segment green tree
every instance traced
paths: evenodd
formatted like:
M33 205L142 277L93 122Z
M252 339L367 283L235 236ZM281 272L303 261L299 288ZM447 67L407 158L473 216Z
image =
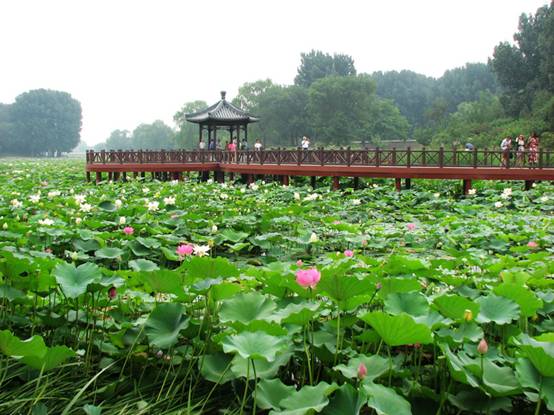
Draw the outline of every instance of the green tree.
M176 112L173 118L178 130L175 138L177 148L197 148L199 137L199 129L197 124L186 121L186 114L197 112L204 109L208 106L206 102L201 100L195 100L197 101L188 102L183 105L180 110Z
M157 120L151 124L142 124L135 128L132 135L132 146L137 149L150 149L154 150L163 149L173 149L175 146L175 132L161 120Z
M301 64L297 71L297 75L295 78L295 84L301 86L308 87L317 80L329 76L347 76L356 75L356 71L352 57L342 54L338 54L330 55L321 51L312 50L308 53L301 53Z
M110 150L128 150L133 148L132 138L128 130L121 130L117 129L111 132L109 137L104 144L106 145L103 148Z
M403 71L375 72L370 76L376 83L376 94L382 98L391 99L398 108L401 114L407 118L412 127L423 125L426 121L425 114L426 109L431 105L437 80L408 70Z
M308 111L315 134L316 140L325 144L349 145L356 141L371 141L377 137L384 139L406 138L408 123L391 101L381 99L375 95L375 84L368 75L346 77L332 76L323 78L315 82L309 89Z
M41 89L30 91L17 96L10 112L13 125L14 140L19 143L16 150L17 154L32 155L43 155L58 156L63 152L69 152L80 142L80 136L82 115L81 104L66 92Z
M554 93L554 9L552 4L539 8L534 16L522 14L519 20L518 32L514 34L515 45L504 42L497 45L494 50L493 57L489 62L503 89L502 102L507 113L514 116L525 115L531 112L535 95L542 90Z
M13 136L13 126L11 120L10 110L11 106L7 104L0 104L0 154L8 154L13 152L14 143Z

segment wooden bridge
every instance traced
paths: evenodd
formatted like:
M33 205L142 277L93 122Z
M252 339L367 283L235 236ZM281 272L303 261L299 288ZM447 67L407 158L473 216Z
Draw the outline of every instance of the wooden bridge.
M182 179L184 172L201 172L205 180L212 171L215 180L224 181L227 173L232 179L235 174L242 174L247 182L252 182L255 176L277 175L284 184L288 184L290 176L310 176L315 187L315 177L322 176L332 177L334 190L340 187L339 177L354 177L356 185L358 177L383 178L394 178L397 190L401 189L401 180L405 178L405 186L409 189L411 179L462 179L465 194L471 187L472 180L523 180L527 190L535 180L554 180L554 151L539 150L536 163L530 163L528 151L519 156L514 153L509 158L499 150L477 149L469 150L448 149L442 148L436 149L371 149L367 150L337 149L322 149L306 150L300 149L240 150L232 152L219 150L170 150L86 151L86 178L91 181L91 173L95 171L97 184L103 180L102 173L107 173L107 180L126 180L128 174L145 177L145 173L151 173L153 178L164 179Z

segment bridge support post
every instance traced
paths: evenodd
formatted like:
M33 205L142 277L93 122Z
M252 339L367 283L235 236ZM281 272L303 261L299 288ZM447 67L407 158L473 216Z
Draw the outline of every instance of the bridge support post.
M332 190L340 190L340 184L339 177L337 176L333 176L332 183Z
M120 173L118 172L114 172L113 175L113 181L118 181L120 177Z
M122 172L121 175L122 175L121 179L123 182L127 182L127 172Z
M354 189L356 189L356 191L359 187L359 177L354 177L353 184Z
M525 179L524 190L528 191L526 190L531 190L532 187L534 183L534 180L526 180Z
M315 189L316 187L316 181L317 177L316 176L312 176L310 177L311 181L311 185L312 189Z
M283 186L289 186L289 177L288 175L284 175L282 176L281 177L281 181Z
M146 175L146 172L142 171L141 173L140 171L140 175L142 179L145 179Z
M133 179L136 179L138 176L138 172L133 172Z
M100 172L96 172L96 184L99 184L102 180L102 173Z
M463 191L464 195L468 195L470 190L472 186L472 180L470 179L464 179L463 182Z
M229 179L232 181L234 181L234 173L229 173Z
M405 181L405 188L407 189L411 189L411 178L406 178Z
M400 192L402 189L401 182L401 178L395 178L395 188L397 192Z
M89 182L91 181L91 176L90 171L87 171L86 174L86 181Z
M113 179L113 174L112 172L108 172L108 181L112 181Z
M215 175L217 178L217 182L220 183L224 183L225 181L225 173L221 171L217 171L216 170Z
M253 175L251 174L246 174L246 181L249 186L254 181L253 179Z

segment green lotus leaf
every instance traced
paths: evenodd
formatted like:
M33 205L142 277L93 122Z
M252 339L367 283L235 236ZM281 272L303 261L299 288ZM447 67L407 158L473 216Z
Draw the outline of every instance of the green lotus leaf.
M356 390L351 384L343 384L340 388L339 387L331 397L329 404L325 407L321 413L323 415L358 415L368 399L362 389Z
M239 275L239 271L235 265L231 263L228 259L220 257L215 258L207 257L198 257L196 256L183 263L181 267L188 271L188 275L192 280L215 279L221 277L221 278L238 277Z
M139 271L150 272L154 271L159 270L159 268L157 264L149 260L144 259L140 258L142 259L138 259L129 261L129 265L133 270L138 272Z
M317 286L317 291L322 293L338 303L341 308L344 309L345 301L353 297L367 293L371 293L375 291L375 284L367 279L357 279L359 278L343 275L332 268L332 270L323 270L320 282Z
M290 396L296 392L294 386L288 386L282 383L280 379L261 379L257 385L256 394L258 406L262 409L268 410L271 409L280 409L279 402Z
M470 310L474 318L479 314L480 306L471 300L459 295L444 295L436 298L433 302L434 306L436 306L439 312L445 316L455 321L460 321L464 320L465 311Z
M220 312L219 313L220 321L224 322L233 321L240 322L246 324L255 320L270 320L277 306L275 302L269 298L258 292L252 292L248 293L242 293L237 295L230 299L223 301Z
M521 310L521 315L524 317L531 317L536 314L537 310L543 307L543 301L536 296L533 292L524 286L516 284L511 284L505 283L495 287L493 292L498 295L509 299L517 303Z
M329 400L328 396L338 387L334 384L329 385L325 382L321 382L314 386L303 386L300 390L281 400L279 403L282 409L275 411L271 411L269 415L301 415L313 413L313 411L320 412L329 404Z
M113 202L109 201L110 200L106 200L101 202L100 202L98 206L101 209L105 211L112 212L116 211L117 209Z
M363 385L363 389L368 396L367 405L376 410L378 414L387 415L411 415L412 413L410 403L393 389L377 384L370 383Z
M519 339L521 343L520 348L533 364L537 370L541 373L542 376L549 377L554 377L554 341L550 340L548 336L543 339L548 341L542 341L532 338L527 335L522 335Z
M451 338L454 342L458 343L462 343L465 341L477 342L484 337L483 331L480 326L473 322L463 323L458 327L454 328L445 328L441 329L436 333L441 337L447 337Z
M57 367L69 358L74 356L76 352L65 346L54 346L47 349L45 353L41 355L31 355L23 357L21 361L32 368L45 371L53 369Z
M145 331L150 343L162 349L166 349L177 343L178 338L180 331L188 327L189 321L184 315L184 309L183 305L176 303L162 303L157 305L155 309L150 314L145 324Z
M419 343L424 344L432 343L433 341L431 330L425 325L416 323L412 317L406 314L392 316L379 311L371 312L361 317L366 322L372 326L385 342L390 346L406 345Z
M252 360L244 358L237 354L233 359L231 370L236 377L242 377L246 378L247 374L250 379L254 379L254 370L255 368L255 373L258 379L267 379L274 378L277 374L280 368L287 365L292 355L292 352L285 352L277 355L274 361L260 360L255 360L253 365ZM247 368L247 364L249 364L250 368Z
M150 249L156 249L160 248L161 244L162 243L158 240L153 238L143 237L138 237L134 239L136 240L135 241L144 247Z
M514 371L509 367L501 367L487 359L484 359L483 364L483 381L489 392L495 397L510 396L521 393L521 387L515 376Z
M489 296L476 298L476 302L480 307L480 312L476 319L477 322L482 323L494 322L499 325L509 324L513 320L518 319L520 314L520 308L515 302L506 298L490 294Z
M390 275L409 274L428 269L429 265L425 263L421 260L416 258L399 255L393 255L389 257L384 266L384 271Z
M385 299L392 293L400 293L413 291L417 291L421 290L421 285L419 281L415 278L397 278L393 277L381 280L381 289L378 293L379 297Z
M179 298L183 298L184 292L181 274L175 270L162 269L154 272L139 272L134 275L138 282L146 286L147 292L164 293L168 293L176 295Z
M403 313L408 314L414 317L423 316L429 313L429 308L428 302L425 296L418 292L408 292L406 293L393 293L388 295L385 301L384 308L388 313L395 315L401 314Z
M222 384L238 377L231 371L231 362L234 357L223 353L218 353L211 355L204 355L198 362L200 372L203 377L210 382Z
M245 359L252 359L272 361L276 360L276 355L285 351L287 347L287 339L284 337L278 337L267 334L263 332L250 332L246 331L235 335L227 336L222 340L223 351L226 353L236 353Z
M388 372L391 366L389 360L378 355L367 356L365 355L360 355L350 359L346 365L343 364L335 366L333 369L341 372L346 377L356 379L358 376L358 367L363 363L367 369L367 373L363 381L370 381L370 382Z
M245 232L235 231L231 229L224 229L217 235L217 239L218 239L220 243L224 241L232 241L230 242L236 243L240 242L247 238L249 234Z
M545 400L550 411L554 411L554 377L543 377L535 368L529 359L523 358L518 358L515 365L516 371L516 377L523 388L531 389L536 392L541 392L541 397Z
M480 413L483 414L501 410L508 413L512 413L512 404L510 398L504 397L492 398L479 390L480 389L474 389L472 390L466 390L458 392L456 395L449 395L448 399L455 407L472 414Z
M36 335L26 340L21 340L16 336L12 334L9 330L0 331L0 351L7 356L29 356L33 355L40 356L45 354L47 348L42 337Z
M439 345L447 359L448 364L450 372L452 378L459 382L467 384L473 387L479 387L479 381L477 377L466 367L466 363L458 356L451 351L448 345L443 343L439 343Z
M86 263L76 267L72 264L63 263L65 264L60 264L54 269L53 273L57 283L59 284L66 297L72 298L76 298L80 295L86 292L88 285L100 281L102 277L100 270L94 263Z
M105 247L95 251L95 256L99 258L106 259L113 259L120 258L124 253L123 249L112 247Z

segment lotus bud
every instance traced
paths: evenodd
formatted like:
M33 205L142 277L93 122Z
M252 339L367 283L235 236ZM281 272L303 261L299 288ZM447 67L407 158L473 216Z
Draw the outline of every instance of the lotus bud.
M464 320L468 322L472 320L473 319L473 315L472 310L468 309L465 309L464 314Z
M113 285L108 291L108 296L110 300L114 299L116 297L117 293L117 291L115 287Z
M367 368L363 362L358 366L357 374L358 378L358 379L362 380L366 377L368 370L367 372Z
M6 223L4 223L2 227L4 230L8 229L8 224Z
M379 282L378 281L375 285L376 292L377 291L378 291L382 289L382 284Z
M488 350L488 344L484 338L482 338L477 347L477 351L482 355L486 354Z

